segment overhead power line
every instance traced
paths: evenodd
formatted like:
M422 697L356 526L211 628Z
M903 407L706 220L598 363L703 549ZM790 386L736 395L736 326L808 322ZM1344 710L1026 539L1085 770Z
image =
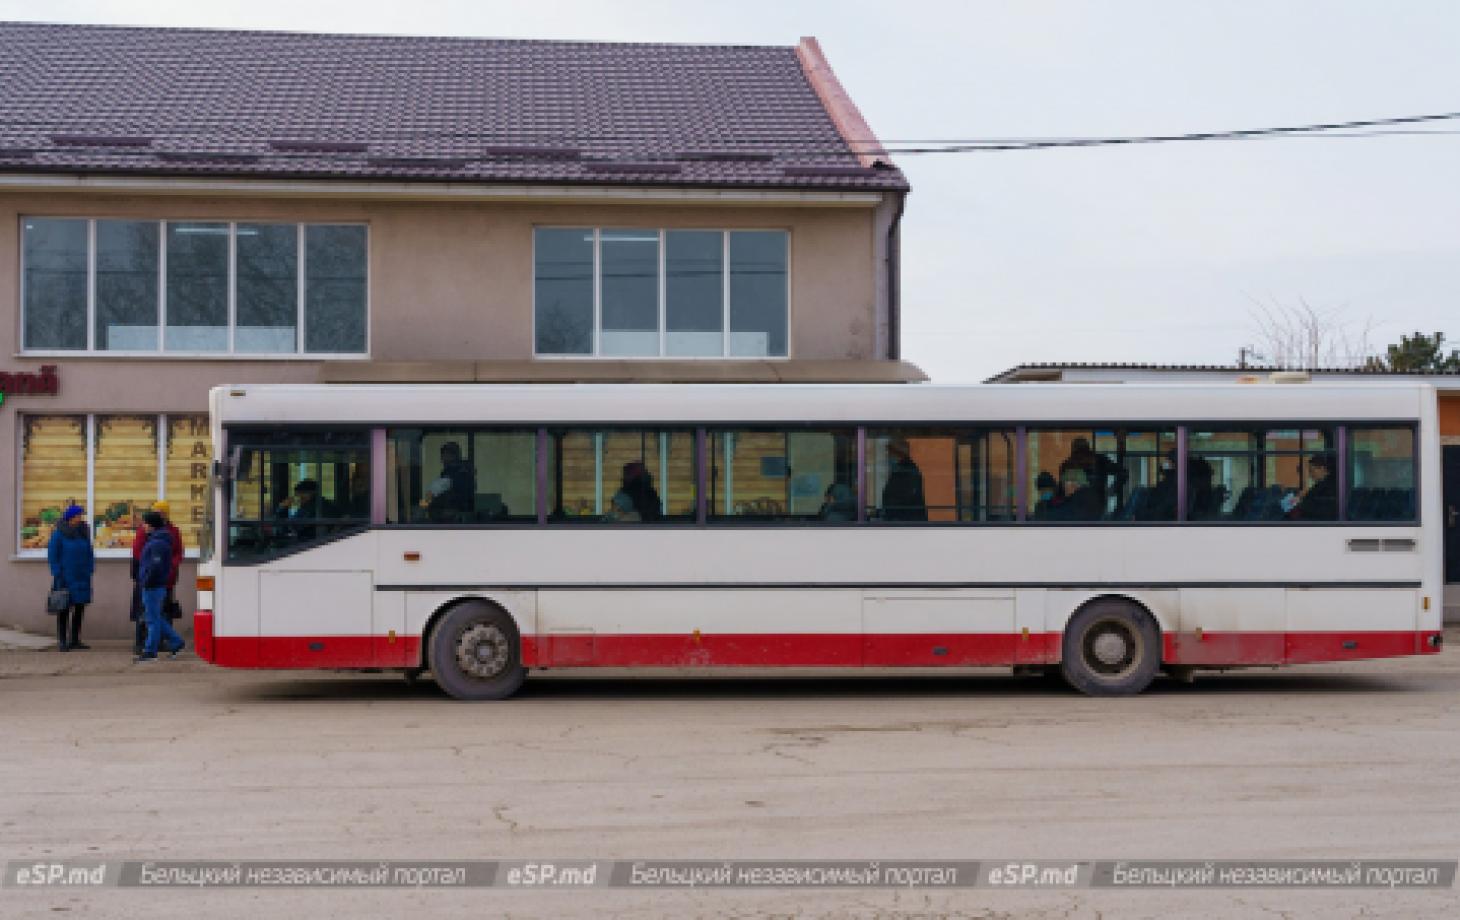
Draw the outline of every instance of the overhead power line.
M1460 132L1443 128L1417 129L1413 126L1460 121L1460 111L1430 114L1262 128L1145 135L1016 137L1010 138L954 138L846 139L851 151L858 154L927 155L1293 138L1355 139L1394 136L1452 136ZM450 153L431 153L436 156L472 157L471 144L537 144L548 145L635 144L645 140L640 136L585 132L519 134L481 131L344 130L336 123L316 126L290 125L286 133L295 136L309 134L319 141L349 140L384 146L437 141L456 142ZM717 147L754 153L757 146L785 161L801 158L846 155L847 147L796 146L826 143L826 137L800 138L791 133L763 137L741 136L713 141L703 135L687 136L680 141L687 149ZM11 119L0 117L0 129L44 134L76 132L82 126L89 134L117 130L127 134L148 134L143 121L132 117L123 125L118 123ZM159 141L207 140L220 126L209 124L149 128ZM272 150L265 154L271 161L290 160L358 162L363 154L321 151L295 152ZM681 159L680 154L636 154L630 149L621 152L639 161ZM155 151L144 148L107 150L109 156L149 156ZM238 140L238 122L229 123L227 141ZM655 146L662 148L666 140L657 138Z
M1015 138L1011 139L979 139L931 141L929 146L914 147L902 145L915 142L885 142L881 145L890 153L951 153L1081 147L1240 140L1311 136L1338 137L1368 137L1394 135L1413 136L1417 134L1452 134L1452 131L1395 131L1367 130L1460 120L1460 112L1442 113L1303 125L1155 135ZM862 141L861 148L869 152L875 142ZM858 142L853 142L854 149L858 149Z

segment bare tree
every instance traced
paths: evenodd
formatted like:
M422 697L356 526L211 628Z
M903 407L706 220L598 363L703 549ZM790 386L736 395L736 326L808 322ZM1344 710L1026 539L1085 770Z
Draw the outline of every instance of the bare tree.
M1342 308L1317 308L1300 296L1295 303L1265 302L1253 298L1254 308L1251 312L1254 342L1239 350L1239 365L1283 369L1353 368L1366 366L1376 353L1369 340L1374 324L1372 318L1355 321L1347 319Z

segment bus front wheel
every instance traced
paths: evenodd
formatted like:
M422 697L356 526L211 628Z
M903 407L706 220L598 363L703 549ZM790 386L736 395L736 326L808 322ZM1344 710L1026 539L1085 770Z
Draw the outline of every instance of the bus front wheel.
M525 680L526 670L521 663L519 634L510 616L500 609L485 603L467 602L452 608L438 623L432 633L429 649L430 669L439 686L451 697L462 700L499 700L512 696Z
M1121 696L1139 694L1152 682L1160 665L1160 637L1156 624L1145 610L1129 602L1113 598L1093 601L1077 612L1068 623L1063 636L1061 675L1075 689L1092 696Z

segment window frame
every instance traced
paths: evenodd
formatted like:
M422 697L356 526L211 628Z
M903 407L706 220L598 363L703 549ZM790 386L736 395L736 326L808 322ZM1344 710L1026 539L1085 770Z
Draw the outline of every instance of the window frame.
M224 514L215 519L215 540L222 544L215 549L215 560L227 567L241 568L261 565L311 549L381 528L375 519L376 481L374 467L377 460L376 430L384 430L384 425L348 424L329 427L305 423L276 429L247 425L225 427L222 432L224 448L214 447L215 456L225 457L224 466L230 471L220 484ZM273 551L244 558L235 556L229 534L234 525L262 524L274 519L251 520L236 518L231 514L237 479L233 465L235 454L242 449L264 449L269 447L315 449L361 449L370 467L371 510L363 520L357 517L314 519L316 526L353 525L299 544L277 547ZM272 445L257 441L249 443L249 438L314 434L323 430L338 434L363 433L363 444L354 445L292 444L285 441ZM220 497L214 494L209 501Z
M467 422L459 424L390 424L365 427L369 430L381 432L382 453L378 460L387 479L396 471L387 461L392 432L419 431L424 434L439 433L463 433L470 439L479 433L494 434L530 434L534 440L534 498L532 514L464 523L437 521L391 521L390 517L394 510L389 506L388 495L372 496L372 502L381 502L385 512L382 519L371 523L371 529L406 530L502 529L514 529L537 526L542 523L543 496L537 494L542 488L543 463L540 456L544 448L542 441L543 426L528 424L498 423L483 424ZM361 426L341 426L339 430L353 430ZM378 462L372 453L372 463ZM377 484L372 480L372 490Z
M372 347L373 237L369 220L300 220L220 217L160 218L126 215L65 215L33 213L20 215L17 224L17 258L19 282L19 303L18 354L25 357L68 358L140 358L174 360L249 360L309 361L358 360L370 357ZM25 338L27 301L25 285L24 225L27 220L73 220L86 222L87 263L86 349L28 349ZM96 348L97 283L97 221L116 221L158 224L159 238L157 315L158 319L158 346L156 350L105 350ZM227 262L228 350L219 351L188 351L166 350L168 231L171 224L225 224L228 228ZM296 228L296 346L293 352L247 352L235 350L237 319L237 233L239 225L282 224ZM364 351L355 352L305 352L306 241L307 229L313 226L348 226L364 228Z
M787 361L794 356L793 336L794 236L790 227L762 226L636 226L631 223L583 225L533 223L529 262L532 268L531 287L531 336L534 360L539 360L710 361ZM603 353L602 238L604 231L635 231L658 234L658 328L659 350L657 355L617 355ZM786 241L785 339L787 352L783 355L734 355L730 349L732 305L731 300L730 234L737 232L781 233ZM538 307L537 300L537 246L539 230L582 230L592 233L592 308L593 326L590 337L593 350L583 353L541 352L537 350ZM712 232L721 234L722 305L721 327L721 353L717 355L674 355L668 353L667 259L668 255L667 235L673 232Z
M59 410L48 412L19 412L16 417L17 432L22 432L25 418L72 417L85 418L86 482L86 513L89 528L95 515L95 474L97 419L103 416L130 415L155 417L158 426L156 470L156 500L165 500L167 492L167 455L171 430L168 424L169 419L192 416L207 417L207 412L164 412L158 413L121 410L110 412L93 412ZM24 516L23 505L25 492L23 439L18 435L15 440L16 475L14 535L16 540L15 560L46 560L48 555L47 549L26 549L21 547L21 532ZM131 550L119 548L98 548L94 546L95 536L93 532L93 551L96 559L131 559ZM200 547L185 547L184 559L199 560L202 550L200 535ZM217 448L215 444L212 449L216 456ZM208 502L213 500L210 492Z
M1048 422L1042 420L1032 424L1025 422L1019 425L1020 433L1016 461L1024 471L1016 485L1016 500L1019 504L1017 524L1042 528L1108 526L1128 527L1174 526L1188 523L1182 503L1178 502L1175 516L1169 520L1109 519L1103 517L1091 520L1039 520L1034 517L1030 491L1036 473L1029 466L1029 442L1035 436L1044 432L1091 432L1092 439L1103 431L1118 432L1125 436L1133 433L1154 433L1157 437L1156 457L1159 462L1161 436L1169 432L1174 436L1172 447L1178 454L1178 468L1184 467L1182 446L1185 442L1184 432L1190 430L1190 426L1164 421L1150 422L1142 420L1121 422ZM1185 470L1178 469L1178 494L1184 493Z
M1335 468L1331 471L1338 494L1334 518L1330 520L1298 519L1252 520L1213 519L1190 520L1185 501L1178 508L1177 525L1230 528L1367 526L1372 522L1350 521L1347 516L1347 472L1340 469L1348 464L1348 430L1382 423L1307 419L1249 420L1203 421L1197 424L1183 424L1180 438L1182 445L1178 467L1182 494L1187 496L1188 457L1193 455L1189 436L1195 431L1240 432L1265 436L1268 431L1298 430L1300 447L1296 450L1268 450L1260 447L1247 451L1213 451L1199 456L1242 456L1262 464L1269 457L1305 459L1324 453L1331 454ZM1331 451L1306 450L1301 447L1301 433L1308 429L1331 430L1334 439ZM1418 502L1415 521L1386 521L1390 526L1418 526ZM1418 436L1417 425L1411 421L1384 427L1409 427ZM1418 459L1415 455L1417 481Z

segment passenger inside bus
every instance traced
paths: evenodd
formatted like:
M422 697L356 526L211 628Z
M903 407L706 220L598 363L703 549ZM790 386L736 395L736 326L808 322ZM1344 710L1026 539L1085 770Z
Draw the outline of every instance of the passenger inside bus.
M1061 477L1061 496L1057 506L1056 520L1095 521L1102 517L1104 510L1104 503L1100 492L1090 481L1084 469L1077 467L1069 467L1062 470Z
M834 481L825 491L819 515L820 519L827 522L848 522L856 519L856 501L852 488L844 483Z
M1147 491L1143 504L1134 510L1132 517L1139 520L1167 520L1174 519L1177 502L1178 483L1177 468L1177 451L1173 448L1161 459L1158 470L1156 483ZM1134 504L1134 497L1137 490L1133 490L1131 503Z
M1071 510L1071 520L1099 520L1107 507L1108 489L1112 486L1118 491L1122 489L1129 474L1121 465L1104 454L1094 450L1088 439L1081 437L1074 440L1069 457L1060 466L1061 481L1066 483L1066 494L1069 495L1067 474L1075 470L1082 474L1083 483L1079 488L1090 490L1082 494Z
M1313 480L1307 491L1299 498L1284 505L1287 510L1287 517L1302 520L1335 520L1337 516L1337 486L1332 474L1330 457L1325 454L1315 454L1308 459L1309 475Z
M928 521L928 514L922 473L912 459L907 439L895 436L887 439L886 452L889 464L889 472L883 489L881 506L883 519L891 521Z
M323 517L333 517L333 510L320 500L318 483L311 479L305 479L298 482L291 497L281 502L276 510L276 517L290 521L285 532L298 541L314 540L318 530L314 524L304 524L303 521L314 521Z
M1215 485L1215 471L1211 464L1205 457L1189 454L1187 458L1187 514L1190 519L1205 519L1218 514L1227 495L1225 488Z
M662 519L662 508L660 496L654 486L651 475L642 461L630 461L622 467L622 484L611 500L612 512L608 519L629 522L654 522Z
M440 447L441 475L427 486L427 493L420 503L432 520L449 520L472 515L474 511L475 495L475 474L473 468L463 459L460 445L454 441L448 441Z
M1033 513L1033 519L1042 521L1058 519L1059 505L1062 498L1058 491L1058 484L1054 476L1048 470L1040 472L1036 479L1036 488L1037 498Z

